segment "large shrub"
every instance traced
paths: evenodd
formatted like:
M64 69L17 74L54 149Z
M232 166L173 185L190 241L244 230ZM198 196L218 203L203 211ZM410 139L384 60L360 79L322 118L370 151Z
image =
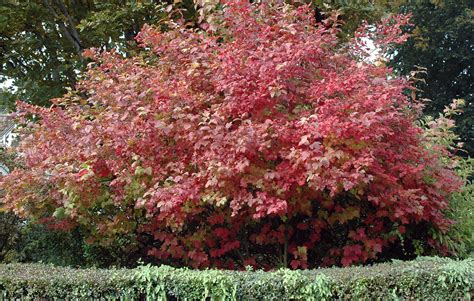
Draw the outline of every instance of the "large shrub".
M47 109L18 103L23 115L40 120L26 125L20 150L25 168L16 170L1 182L6 194L3 205L19 214L38 218L51 227L67 230L79 226L87 231L90 243L111 244L135 250L144 250L162 262L200 267L210 266L236 268L251 265L268 268L278 266L302 267L337 264L348 265L388 257L410 256L416 248L415 242L424 242L428 248L446 252L445 247L431 237L432 230L446 232L451 223L442 212L448 207L449 194L459 188L460 180L439 158L439 153L427 149L421 128L415 125L419 105L406 97L404 92L411 87L407 80L395 76L389 68L362 59L364 37L360 31L351 43L341 46L337 39L337 18L329 18L322 24L316 24L310 8L271 4L250 4L246 1L224 1L216 14L198 29L170 22L166 33L146 26L137 38L149 52L145 56L126 58L115 52L88 51L95 61L77 90L53 101L54 106ZM401 17L386 20L377 27L368 27L370 36L382 50L401 40L399 27L407 18Z

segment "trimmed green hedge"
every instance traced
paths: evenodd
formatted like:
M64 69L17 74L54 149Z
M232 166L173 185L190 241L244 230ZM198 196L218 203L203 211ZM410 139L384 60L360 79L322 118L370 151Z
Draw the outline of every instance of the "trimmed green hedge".
M397 261L365 267L335 268L301 271L293 271L285 269L272 272L256 271L235 271L178 269L167 266L154 267L145 265L135 269L79 269L65 268L36 264L14 264L0 265L0 300L20 299L24 300L39 299L69 299L120 300L204 300L330 300L334 299L353 300L398 300L402 299L419 300L471 300L474 296L474 258L459 261L442 258L425 257L409 262Z

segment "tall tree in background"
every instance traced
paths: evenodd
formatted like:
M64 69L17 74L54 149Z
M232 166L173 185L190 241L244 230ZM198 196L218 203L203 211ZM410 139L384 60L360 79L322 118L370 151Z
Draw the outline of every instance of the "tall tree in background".
M138 50L134 38L144 24L155 24L164 17L163 7L174 1L123 1L117 0L105 1L83 0L34 0L32 1L7 1L0 4L0 82L9 80L15 88L15 96L35 104L48 105L51 98L62 96L68 87L73 87L77 80L79 73L84 69L86 62L82 56L82 50L93 47L109 50L114 48L129 56ZM2 107L11 107L12 103L8 91L4 91L0 97ZM187 12L192 12L192 0L186 1L175 1L179 7L188 7Z
M474 2L470 0L462 0L428 1L414 1L401 7L402 12L412 13L413 33L412 38L398 48L392 61L393 67L403 74L408 74L419 66L427 69L422 81L417 82L418 93L417 97L430 99L425 108L425 114L436 115L454 99L461 98L465 100L466 104L463 114L457 117L457 130L465 144L465 148L472 157L474 153L474 129L473 125L474 105L472 65L474 61Z

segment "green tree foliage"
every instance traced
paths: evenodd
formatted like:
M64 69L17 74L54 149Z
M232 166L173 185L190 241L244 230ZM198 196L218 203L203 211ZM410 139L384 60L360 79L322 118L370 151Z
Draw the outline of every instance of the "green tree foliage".
M317 18L324 18L324 16L319 16L325 11L339 11L339 17L343 23L342 29L340 35L346 40L353 36L354 33L364 20L371 24L375 23L388 14L393 12L397 12L400 6L404 4L407 0L379 0L371 1L367 0L363 1L338 1L316 0L312 0L313 5L315 6Z
M0 88L0 109L4 111L9 111L13 109L14 108L15 96L12 92L5 88Z
M413 1L401 7L401 12L412 13L412 31L413 37L406 43L398 47L392 61L393 66L402 74L408 74L419 66L426 69L426 74L417 84L419 98L425 98L430 99L425 109L426 114L435 116L443 110L453 99L462 98L467 103L463 113L456 118L458 128L457 130L465 144L465 148L470 155L474 154L474 126L473 128L474 105L472 65L474 61L474 23L473 19L474 13L474 2L469 0L455 0L425 1Z
M105 1L83 0L39 0L27 1L21 0L0 2L0 83L8 79L13 80L13 84L16 88L15 95L19 98L35 104L48 105L50 99L63 95L67 87L73 87L77 80L79 72L84 69L87 62L82 55L82 51L87 48L94 47L106 50L117 49L127 56L138 50L134 38L144 24L155 24L164 17L163 8L167 1L131 1L113 0ZM2 92L0 99L3 105L8 107L11 103L11 96ZM192 13L192 1L188 1L175 1L179 7L188 7Z

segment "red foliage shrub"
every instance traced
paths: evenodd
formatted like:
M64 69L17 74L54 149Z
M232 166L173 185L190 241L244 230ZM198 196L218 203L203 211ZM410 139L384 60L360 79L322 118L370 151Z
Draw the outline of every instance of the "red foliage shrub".
M421 129L415 125L417 106L402 93L411 87L406 80L395 76L389 68L362 61L354 55L358 45L339 46L334 27L316 25L309 7L251 5L244 1L228 1L218 19L218 31L189 29L177 26L165 32L146 26L137 38L149 52L146 56L123 58L117 53L88 52L96 62L76 91L54 101L55 105L47 109L18 103L21 112L39 117L40 121L27 127L20 149L24 166L2 180L6 207L24 215L58 220L59 224L80 225L89 230L90 240L108 243L121 236L134 231L152 237L141 246L161 261L203 267L239 268L248 264L268 268L284 264L294 268L324 265L362 263L395 252L401 238L429 241L429 229L447 229L450 223L443 215L448 195L459 186L459 179L440 162L435 154L424 147ZM403 40L389 34L398 34L398 30L383 30L383 25L376 30L386 43Z

